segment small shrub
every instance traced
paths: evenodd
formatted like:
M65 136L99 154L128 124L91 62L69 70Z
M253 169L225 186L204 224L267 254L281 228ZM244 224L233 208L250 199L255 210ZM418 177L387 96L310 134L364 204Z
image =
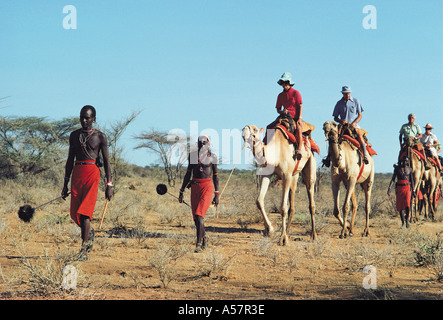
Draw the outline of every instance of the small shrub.
M434 272L438 281L443 281L443 241L438 234L435 239L428 239L417 245L417 249L414 251L415 255L415 259L416 263L420 266L427 266L431 268Z
M63 293L65 289L63 288L64 272L64 268L69 265L76 266L77 253L67 249L58 248L51 257L48 253L46 249L44 249L44 256L36 259L32 259L23 251L19 261L22 268L19 277L21 282L29 286L32 294L45 296L57 293Z
M169 283L177 278L176 269L176 261L188 252L183 246L179 246L175 245L169 246L162 244L155 253L148 257L148 261L151 266L157 271L164 289L169 285Z
M212 249L209 249L204 252L202 256L202 260L199 262L202 274L208 276L215 275L219 278L226 279L227 277L227 270L229 267L232 260L236 254L229 257L227 257L222 253Z

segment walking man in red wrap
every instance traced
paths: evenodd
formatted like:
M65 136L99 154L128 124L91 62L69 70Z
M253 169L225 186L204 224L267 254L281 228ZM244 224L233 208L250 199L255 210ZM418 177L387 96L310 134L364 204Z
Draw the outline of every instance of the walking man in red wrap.
M179 195L179 202L183 203L183 194L186 187L190 184L191 190L191 205L197 236L196 247L195 252L201 252L207 245L208 238L205 233L204 218L208 209L211 204L212 195L214 192L213 204L218 205L220 196L217 163L217 156L210 151L210 142L208 136L200 136L198 139L198 150L190 153L188 166Z
M73 220L81 229L82 245L79 256L80 260L88 260L88 252L92 250L92 244L94 240L94 230L91 226L91 221L97 198L99 184L100 180L99 159L99 153L101 152L106 179L106 187L105 196L107 200L110 200L113 194L107 142L105 134L92 127L96 119L96 111L93 106L87 105L81 109L80 116L80 121L82 128L74 131L70 134L68 158L66 162L64 186L62 192L64 198L68 197L68 184L72 172L70 215Z
M406 228L410 227L409 226L409 216L411 200L411 194L414 193L413 186L414 188L414 178L412 174L412 169L410 166L410 162L408 157L406 157L400 162L400 166L394 165L394 171L387 193L389 197L391 189L394 182L397 178L396 189L396 208L400 213L402 224L402 228L406 223Z

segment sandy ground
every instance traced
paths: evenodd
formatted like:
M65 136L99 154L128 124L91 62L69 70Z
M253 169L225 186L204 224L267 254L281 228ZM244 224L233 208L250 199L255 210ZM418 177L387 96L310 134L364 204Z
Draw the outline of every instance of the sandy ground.
M281 220L280 214L271 212L270 217L276 229L275 234L264 238L262 222L225 215L225 205L220 206L219 217L215 218L215 210L210 209L205 220L210 245L201 253L194 253L195 232L188 208L174 202L165 209L177 215L182 212L180 219L165 220L165 212L161 213L154 204L129 224L116 228L114 207L119 202L111 202L102 230L98 230L103 202L99 199L93 222L96 233L93 251L89 255L88 261L72 262L76 269L76 288L72 290L57 289L41 294L35 289L36 275L23 265L23 261L49 269L52 262L57 261L64 251L77 252L80 247L78 229L67 217L65 204L56 205L37 212L33 222L26 224L19 220L15 211L2 215L3 230L0 234L0 298L11 300L51 299L78 300L255 300L270 299L274 300L397 299L414 299L441 300L443 296L443 284L436 280L435 272L431 267L417 266L413 253L423 236L433 239L443 231L443 222L418 221L408 229L400 229L400 217L392 215L377 216L370 221L371 236L360 237L363 227L363 209L359 210L354 236L339 240L340 227L336 219L330 214L323 215L318 226L318 239L312 242L309 236L310 224L308 219L295 218L291 226L289 246L278 246ZM376 280L375 287L367 290L368 278L371 274ZM134 190L134 199L141 201L140 195L146 196L149 192ZM247 205L255 218L260 215L252 202ZM363 268L369 264L375 267L372 272L364 273ZM55 221L48 222L48 217L55 217Z
M64 294L64 298L109 299L300 299L443 299L443 285L437 281L433 281L433 273L429 268L414 266L412 258L409 266L382 263L377 269L377 290L365 290L362 283L366 275L362 271L363 265L353 268L348 261L339 262L346 254L338 254L339 248L347 250L351 246L371 243L371 248L384 248L389 245L389 239L380 235L372 224L372 235L367 239L357 235L347 239L338 239L340 228L335 219L329 219L333 226L319 234L320 245L311 242L305 230L295 224L292 228L290 246L282 247L277 245L278 237L264 238L261 233L262 224L249 225L247 229L241 228L233 219L215 218L206 219L207 233L210 239L209 247L202 253L193 253L193 240L194 230L190 227L177 227L160 224L152 224L151 234L141 241L133 239L122 240L116 236L111 237L106 230L96 232L96 243L88 261L80 263L78 284L74 294ZM187 253L169 264L174 266L170 282L164 286L156 269L150 265L149 256L158 248L159 242L167 246L183 246ZM0 260L4 278L18 266L21 255L17 255L10 245L2 243L3 253ZM30 237L26 243L27 251L37 251L30 255L30 259L43 259L41 246L50 247L53 239ZM410 233L414 230L431 234L443 229L443 223L421 222L412 226ZM214 267L229 259L226 268L207 274L203 266ZM22 293L17 289L17 295L13 294L9 298L36 298ZM392 228L399 228L399 220L391 219ZM0 291L8 293L5 283L0 284ZM278 223L280 216L272 213L273 222ZM400 254L393 249L388 254ZM208 261L215 259L212 266Z

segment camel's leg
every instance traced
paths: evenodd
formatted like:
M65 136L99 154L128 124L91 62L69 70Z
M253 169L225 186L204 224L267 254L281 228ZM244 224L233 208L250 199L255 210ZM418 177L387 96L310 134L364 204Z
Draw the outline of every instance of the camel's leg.
M331 178L331 183L334 203L333 212L334 215L338 220L341 226L343 226L343 221L340 215L339 206L338 207L339 202L340 190L340 181L337 179Z
M355 190L355 179L353 180L348 181L347 191L342 211L343 211L343 225L341 233L339 237L341 238L341 239L346 237L347 235L347 217L349 210L351 197Z
M260 191L258 197L256 201L256 204L262 214L264 221L264 228L265 226L264 235L266 236L270 235L274 230L270 220L265 210L264 201L270 182L270 176L261 176L260 181Z
M427 192L423 192L424 212L424 219L427 219L428 215L429 205L429 200Z
M352 236L353 234L353 230L355 219L356 214L358 206L356 199L355 192L356 191L354 191L351 197L352 207L352 214L350 226L349 231L349 235Z
M436 178L433 182L432 180L431 189L431 193L432 200L430 204L430 215L429 215L431 220L434 221L435 214L437 210L437 205L438 187L437 179Z
M429 194L430 187L427 182L424 185L423 191L422 195L423 193L424 211L424 219L427 219L428 217L428 213L430 209L430 192ZM417 220L418 222L418 219Z
M366 199L365 208L365 212L366 216L365 217L366 219L365 228L362 234L362 236L369 236L370 232L369 231L369 217L371 210L371 197L373 181L373 176L370 180L362 184L363 189L365 193L365 201Z
M283 184L282 189L283 187L282 200L281 206L282 226L282 231L280 239L280 245L287 245L288 241L287 228L288 203L289 192L290 188L290 183L292 178L292 174L290 175L286 175L283 179Z
M418 193L419 189L422 184L422 178L425 170L424 169L424 164L419 161L421 169L419 172L417 170L417 174L414 175L414 179L415 183L414 188L416 196L414 198L412 195L411 204L411 213L410 211L411 219L410 217L411 222L418 222ZM423 192L423 196L424 194L426 192Z
M418 207L417 209L418 203L418 198L412 196L411 199L411 214L410 221L413 222L417 222L418 220ZM426 201L424 201L424 205L425 213L426 215Z
M297 184L298 176L300 175L296 174L298 175L293 176L289 193L289 205L290 203L288 218L286 230L287 234L289 234L289 231L293 217L295 213L295 193L297 189Z
M316 232L315 223L315 218L314 216L315 212L315 208L314 191L316 180L316 163L314 157L312 156L307 166L306 165L302 172L303 176L303 179L305 183L309 201L309 207L311 218L311 223L312 227L311 232L311 240L315 240L317 236Z
M431 219L433 222L435 218L435 214L437 210L437 201L438 191L437 187L434 191L433 196L432 206L432 210L431 215L432 213Z

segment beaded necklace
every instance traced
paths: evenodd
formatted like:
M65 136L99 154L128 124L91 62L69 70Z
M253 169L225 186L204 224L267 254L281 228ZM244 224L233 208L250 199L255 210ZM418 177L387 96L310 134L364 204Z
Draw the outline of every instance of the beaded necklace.
M82 148L82 150L86 156L87 156L91 159L93 159L93 158L89 153L87 150L87 143L92 136L95 132L94 128L87 130L82 130L82 131L79 136L79 141ZM82 134L85 133L86 133L86 135Z

